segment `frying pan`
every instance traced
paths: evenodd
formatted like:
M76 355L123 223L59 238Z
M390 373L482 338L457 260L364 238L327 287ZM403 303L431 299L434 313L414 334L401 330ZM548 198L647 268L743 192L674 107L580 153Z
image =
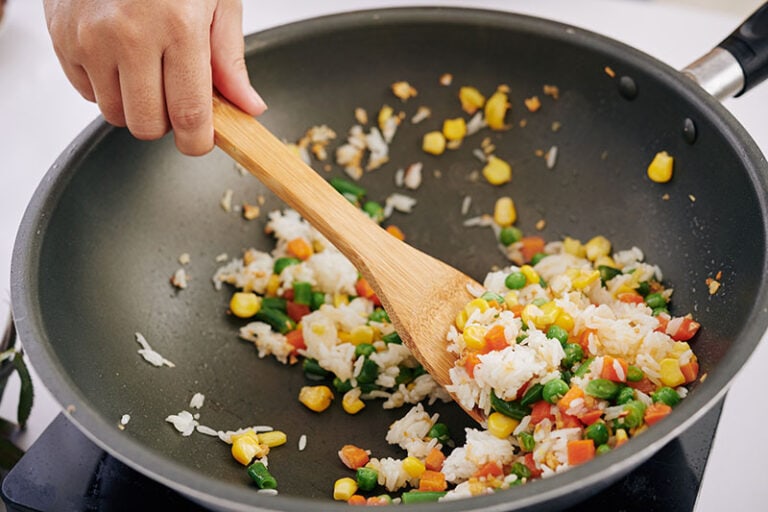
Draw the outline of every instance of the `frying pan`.
M406 232L408 242L479 279L493 266L507 264L488 230L462 228L461 201L472 196L471 215L490 212L497 197L513 195L519 212L518 227L531 234L543 218L545 238L607 236L618 249L636 246L664 270L665 281L675 289L673 313L691 311L704 326L693 343L705 378L667 418L623 447L557 476L493 495L439 504L441 510L508 510L573 504L622 477L698 419L722 397L766 329L766 223L767 163L748 134L713 97L675 70L627 46L590 32L541 19L491 11L451 8L399 8L341 14L290 24L247 37L248 69L259 70L258 88L271 102L262 122L286 141L298 140L311 125L328 124L343 138L357 106L375 113L385 102L411 114L419 103L432 107L432 117L420 125L402 123L390 152L391 163L361 179L370 199L381 200L396 189L392 176L396 166L422 160L427 171L413 212L390 219ZM218 207L224 190L234 189L236 200L252 202L264 195L263 212L283 207L258 181L236 173L231 160L219 151L195 160L177 154L170 137L148 144L98 120L91 124L49 171L31 201L20 228L12 260L12 308L19 335L37 372L73 421L93 441L129 466L209 507L222 510L348 510L330 499L333 480L346 475L335 454L343 443L368 447L378 457L404 455L384 442L387 426L406 411L384 411L374 402L353 419L336 406L318 416L296 402L297 390L307 382L299 369L257 357L253 346L236 338L240 322L225 314L230 291L215 291L210 281L222 252L234 257L249 246L269 250L274 242L263 232L263 220L247 221ZM513 99L512 128L503 134L487 133L514 168L513 182L500 188L466 178L479 165L471 151L481 139L439 158L428 157L420 149L420 135L457 114L456 87L467 84L491 93L500 83L509 85ZM270 468L280 483L280 496L260 496L222 441L202 435L181 436L163 419L186 408L195 392L206 395L200 423L224 430L265 423L285 431L292 441L270 453ZM652 156L663 149L676 156L675 175L669 184L655 184L644 173ZM437 404L426 409L440 414L460 444L469 421L454 404ZM174 368L152 368L137 354L136 331L145 335L152 347L176 364ZM522 99L540 93L544 84L558 85L561 94L534 115L522 109ZM177 292L168 282L183 252L191 255L189 288ZM420 91L417 99L403 104L391 96L389 84L406 79ZM534 152L557 145L559 158L552 170ZM711 296L705 281L721 272L722 290ZM437 85L443 72L455 75L452 87ZM299 452L295 440L306 433L308 448ZM124 413L132 418L123 430L117 427ZM327 176L343 175L333 167Z

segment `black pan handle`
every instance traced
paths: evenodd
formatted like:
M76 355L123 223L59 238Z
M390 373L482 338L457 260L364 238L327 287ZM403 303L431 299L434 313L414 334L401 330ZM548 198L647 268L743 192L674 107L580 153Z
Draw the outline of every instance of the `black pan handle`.
M759 8L751 15L731 34L710 52L685 68L683 72L690 76L715 97L722 99L741 95L768 78L768 2Z

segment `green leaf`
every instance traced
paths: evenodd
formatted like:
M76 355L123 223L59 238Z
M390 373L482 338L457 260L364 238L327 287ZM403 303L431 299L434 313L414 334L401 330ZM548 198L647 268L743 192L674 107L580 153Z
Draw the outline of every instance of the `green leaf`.
M17 421L20 427L24 427L30 415L34 399L34 393L32 381L27 367L25 363L21 352L17 352L13 359L13 363L18 373L20 380L20 393L17 414Z
M6 470L10 470L21 458L24 454L23 450L14 445L9 439L0 438L0 468Z

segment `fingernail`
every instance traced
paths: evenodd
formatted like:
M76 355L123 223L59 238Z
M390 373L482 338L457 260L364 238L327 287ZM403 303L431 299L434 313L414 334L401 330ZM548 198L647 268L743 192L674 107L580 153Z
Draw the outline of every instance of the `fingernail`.
M260 95L255 89L251 88L253 99L259 109L264 111L268 109L268 107L266 103Z

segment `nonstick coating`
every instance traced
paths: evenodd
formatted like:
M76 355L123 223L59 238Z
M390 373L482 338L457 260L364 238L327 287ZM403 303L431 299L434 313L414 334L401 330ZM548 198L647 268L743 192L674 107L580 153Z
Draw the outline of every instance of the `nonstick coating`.
M416 161L424 162L424 184L410 194L419 201L412 214L395 214L390 221L405 230L408 242L480 279L493 267L508 264L497 249L490 229L461 227L464 218L490 212L497 197L510 194L516 202L521 230L534 235L537 221L547 221L540 235L552 241L566 235L585 240L601 233L619 249L642 247L648 261L658 264L674 292L673 312L692 312L704 327L693 343L705 378L669 417L626 446L556 477L490 496L439 505L442 510L504 510L572 504L607 486L640 464L717 402L766 329L766 163L753 141L724 108L673 69L626 46L585 31L544 20L497 12L443 8L407 8L333 15L273 29L247 37L247 61L255 83L271 106L261 121L286 141L296 141L312 125L327 124L344 140L356 107L364 107L372 118L384 103L408 114L392 144L390 163L362 178L370 199L381 200L395 190L393 171ZM215 291L211 280L220 253L234 257L250 246L270 251L273 241L263 233L264 217L250 222L218 205L225 190L234 190L234 204L266 197L263 213L282 206L255 178L241 175L220 150L200 159L180 156L170 138L144 143L98 119L79 136L44 178L22 222L14 254L12 276L13 311L22 342L42 380L81 429L98 444L127 464L208 506L221 509L348 510L331 499L334 479L348 475L335 454L344 443L369 447L375 456L404 456L384 442L387 426L408 410L384 411L375 401L356 417L347 416L338 403L319 416L297 403L298 389L307 382L300 369L257 357L254 346L237 338L240 322L226 314L230 290ZM183 438L164 419L186 408L196 391L207 396L199 421L222 431L264 423L286 431L290 443L269 453L270 467L280 484L280 497L258 496L244 469L231 458L228 445L199 433ZM500 83L509 86L512 100L511 129L502 133L483 131L441 157L428 156L420 150L421 134L460 114L457 87L471 84L490 95ZM482 165L472 154L486 135L497 145L497 155L513 163L513 181L499 188L468 177ZM675 176L669 184L652 183L644 172L653 155L663 149L675 156ZM459 443L470 422L453 404L426 407L447 422ZM136 331L176 366L155 369L137 355ZM189 289L177 291L168 283L182 253L191 254ZM392 96L389 85L407 79L419 95L405 103ZM407 120L422 103L432 108L431 118L416 126ZM540 112L528 113L521 100L537 94L543 102ZM558 146L554 170L534 152ZM710 296L705 280L722 271L721 290ZM541 92L545 83L560 87L557 101ZM463 197L473 197L469 214L461 215ZM442 73L454 74L451 86L438 85ZM300 434L309 436L305 452L296 447ZM124 413L132 417L123 431L117 427ZM329 177L343 175L336 165L329 172L315 167Z

